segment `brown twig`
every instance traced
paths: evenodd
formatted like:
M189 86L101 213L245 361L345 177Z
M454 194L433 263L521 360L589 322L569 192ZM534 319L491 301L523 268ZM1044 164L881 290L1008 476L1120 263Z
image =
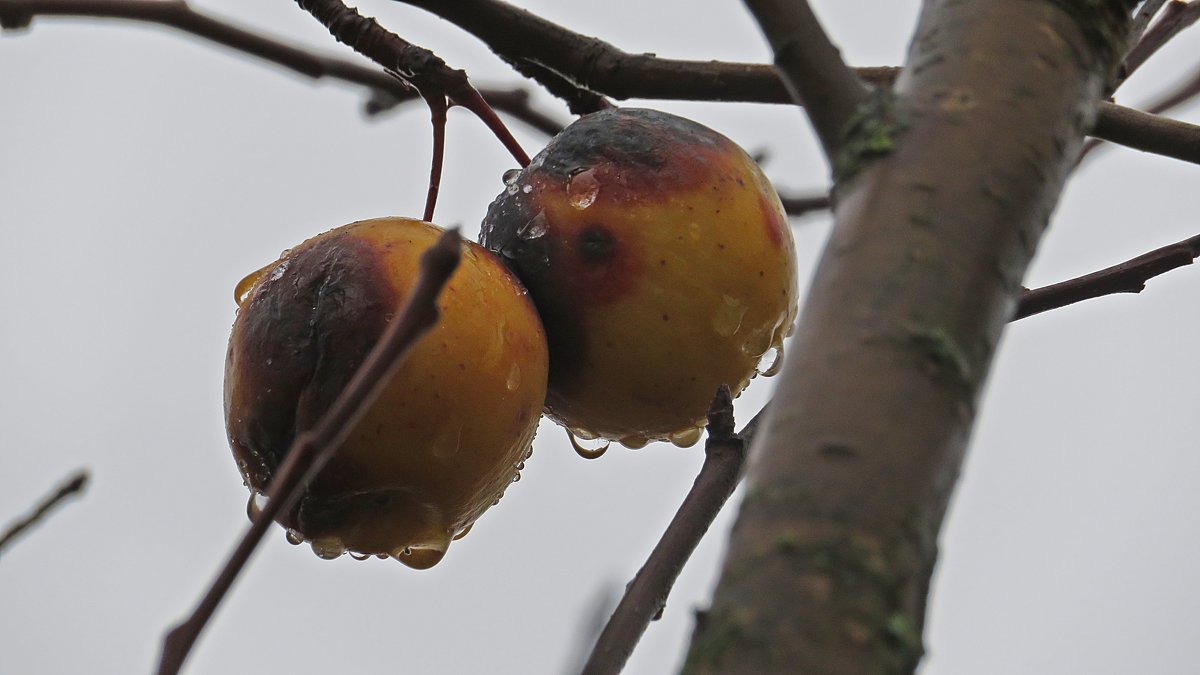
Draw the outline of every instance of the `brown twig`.
M1173 38L1200 19L1200 2L1185 2L1174 0L1167 5L1160 18L1141 38L1127 56L1122 65L1122 76L1114 85L1113 89L1118 87Z
M1192 163L1200 163L1200 126L1178 121L1110 103L1104 103L1101 107L1101 113L1091 134L1095 136L1123 146Z
M339 0L296 0L298 5L307 11L323 24L336 39L395 73L424 94L444 95L453 103L471 111L490 129L522 167L529 165L529 157L496 114L470 82L464 71L450 68L442 59L432 52L409 42L381 26L372 18L365 17Z
M830 194L799 195L780 195L780 199L786 213L790 216L801 216L814 211L828 210L832 204Z
M433 132L432 157L429 184L423 218L427 222L432 222L440 186L444 162L448 103L445 97L440 95L426 95L426 100L429 106L431 114L431 123Z
M281 66L295 73L314 79L330 78L366 87L372 93L366 104L366 114L374 115L420 98L412 88L381 70L343 59L313 53L236 26L213 15L195 11L185 2L165 0L0 0L0 26L13 29L24 28L37 16L74 16L137 21L164 25ZM502 89L486 88L479 91L489 105L548 135L556 134L566 123L531 107L529 91L519 88Z
M582 671L583 675L607 675L619 673L648 624L661 614L671 588L680 571L738 483L745 456L745 439L734 432L733 406L729 388L723 384L713 400L708 413L708 434L703 465L691 489L644 565L633 579L593 649Z
M196 640L279 512L289 508L301 492L301 487L309 482L331 458L417 340L435 325L438 318L437 297L459 263L461 241L457 230L448 230L422 255L420 275L399 316L389 324L380 339L331 406L311 429L298 434L267 489L267 501L191 615L165 635L158 671L159 675L177 674Z
M808 3L802 0L745 0L745 4L754 16L773 50L776 66L794 101L803 106L830 162L840 150L844 129L852 115L867 96L868 90L844 61L813 13Z
M0 554L11 543L28 530L38 524L69 497L82 493L89 479L89 473L85 470L80 470L37 505L31 513L13 523L0 537Z
M1111 267L1066 281L1032 290L1027 290L1022 296L1016 313L1012 321L1089 299L1117 293L1138 293L1143 291L1148 280L1174 269L1191 264L1200 254L1200 234L1188 239L1157 249Z

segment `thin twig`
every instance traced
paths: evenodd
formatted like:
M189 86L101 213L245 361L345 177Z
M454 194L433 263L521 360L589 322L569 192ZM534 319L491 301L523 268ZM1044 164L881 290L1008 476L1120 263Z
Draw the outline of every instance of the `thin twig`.
M369 115L378 114L402 104L419 100L417 93L410 87L381 70L343 59L314 53L239 27L214 15L195 11L185 2L165 0L0 0L0 27L16 29L27 27L36 16L73 16L137 21L167 26L281 66L295 73L314 79L327 78L364 86L372 93L365 107ZM532 107L528 90L518 88L503 89L486 88L479 90L489 105L548 135L555 135L566 124Z
M26 516L13 523L0 537L0 554L11 543L28 530L36 525L49 515L52 511L69 497L82 493L89 479L89 473L85 470L79 470L39 504Z
M1160 19L1144 35L1130 52L1122 65L1122 76L1114 85L1114 89L1127 79L1174 37L1200 19L1200 2L1184 2L1174 0L1167 6Z
M709 409L705 460L692 488L646 562L633 579L597 642L582 671L583 675L613 675L621 670L649 623L661 614L671 587L684 565L738 483L745 456L745 440L735 433L732 400L729 388L722 384Z
M745 0L745 4L754 16L773 50L776 65L795 103L803 105L827 156L831 162L840 149L844 129L857 108L867 98L868 90L844 61L818 21L809 4L803 0Z
M401 312L387 327L377 343L342 391L312 429L299 433L268 486L267 501L191 615L165 634L158 675L177 674L196 640L278 514L291 507L306 485L330 459L398 367L417 340L436 324L438 318L437 297L459 263L461 241L457 230L448 230L422 256L419 277Z
M433 135L431 168L426 202L423 217L426 222L433 222L434 213L441 182L444 162L448 103L445 97L439 94L426 96L426 100L430 109Z
M529 165L529 157L496 114L470 82L464 71L450 68L442 59L432 52L407 41L383 27L372 18L365 17L339 0L296 0L297 4L323 24L336 39L395 73L424 94L435 94L447 96L450 101L471 111L490 129L522 167Z
M802 195L780 195L780 199L786 213L790 216L796 217L804 215L814 211L821 211L831 209L832 202L829 193L824 194Z
M1148 280L1174 269L1192 264L1195 258L1200 256L1200 235L1157 249L1111 267L1059 283L1023 292L1013 321L1036 314L1089 299L1117 293L1138 293L1143 291Z

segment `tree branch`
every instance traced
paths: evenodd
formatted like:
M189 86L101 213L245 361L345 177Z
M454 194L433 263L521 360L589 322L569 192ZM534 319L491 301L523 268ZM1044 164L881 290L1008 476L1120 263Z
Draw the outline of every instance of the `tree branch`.
M457 230L448 230L422 255L420 274L402 310L390 324L342 391L312 429L299 433L268 486L267 501L191 615L168 631L164 639L158 675L173 675L178 673L195 642L278 514L291 506L307 484L330 459L377 396L416 341L435 325L438 318L437 297L458 265L461 243Z
M1192 264L1195 258L1200 257L1200 235L1157 249L1108 268L1059 283L1023 292L1013 321L1092 298L1119 293L1141 293L1148 280L1174 269Z
M86 470L80 470L47 497L28 515L13 523L0 537L0 555L5 548L20 536L43 520L58 506L70 497L82 493L88 482L90 476Z
M1152 56L1177 35L1200 19L1200 2L1184 2L1174 0L1167 5L1161 17L1144 35L1129 53L1122 65L1123 75L1114 85L1114 89L1131 76Z
M671 589L683 567L738 483L745 456L745 439L734 431L733 406L729 388L722 384L708 411L708 438L706 442L704 463L691 489L644 565L627 587L624 595L598 639L582 671L582 675L615 675L621 671L649 623L661 615Z
M469 81L464 71L450 68L442 59L432 52L416 45L385 29L372 18L365 17L339 0L296 0L297 4L321 22L337 40L349 46L398 75L425 95L444 95L452 102L471 111L487 126L523 167L529 165L529 157L499 118Z
M403 103L419 100L419 96L412 88L381 70L343 59L314 53L239 27L213 15L195 11L185 2L166 0L0 0L0 26L9 29L26 28L38 16L72 16L135 21L163 25L281 66L295 73L315 80L326 78L363 86L371 92L366 108L368 114L377 114ZM491 106L548 135L555 135L566 123L532 108L528 91L518 88L505 89L485 88L479 92Z
M804 106L831 165L840 150L844 131L850 118L867 96L867 90L852 70L847 67L805 0L745 0L774 52L776 66L794 101Z
M1004 326L1013 314L1024 272L1074 162L1085 132L1106 80L1127 43L1128 5L1123 2L1039 2L928 0L924 6L905 69L876 119L881 150L839 187L835 227L817 270L765 425L752 448L747 489L708 618L696 628L685 669L691 673L910 673L921 661L925 611L940 526L967 447L979 395Z
M1123 146L1200 165L1200 126L1179 121L1109 103L1102 105L1101 112L1091 133L1097 137Z

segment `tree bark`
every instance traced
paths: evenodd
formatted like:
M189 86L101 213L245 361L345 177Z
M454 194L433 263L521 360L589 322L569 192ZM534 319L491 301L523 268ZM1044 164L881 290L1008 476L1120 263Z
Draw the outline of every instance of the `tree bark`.
M903 72L894 88L861 109L836 160L836 226L819 265L768 421L753 446L747 491L712 607L699 619L684 671L691 673L905 673L914 671L923 653L921 636L938 531L964 455L980 392L1003 328L1014 313L1025 271L1096 112L1106 82L1123 47L1129 20L1128 2L1076 0L934 0L926 3Z

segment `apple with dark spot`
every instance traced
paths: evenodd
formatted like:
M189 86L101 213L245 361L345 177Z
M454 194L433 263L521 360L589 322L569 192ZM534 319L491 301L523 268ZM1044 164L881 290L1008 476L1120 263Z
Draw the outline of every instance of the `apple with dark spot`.
M481 244L500 255L526 285L543 319L550 346L550 376L546 413L579 437L617 440L631 448L662 439L686 446L698 440L709 402L722 382L738 394L758 371L770 371L797 314L797 275L793 240L779 198L755 162L731 140L700 124L669 114L645 109L612 109L584 116L557 135L527 168L506 175L506 188L491 205L483 223Z

